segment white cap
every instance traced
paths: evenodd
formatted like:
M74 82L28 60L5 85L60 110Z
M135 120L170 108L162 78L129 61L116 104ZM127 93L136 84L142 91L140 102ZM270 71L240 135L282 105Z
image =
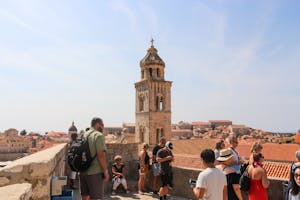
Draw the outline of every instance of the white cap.
M173 150L173 146L172 142L168 141L167 141L165 145L169 150Z

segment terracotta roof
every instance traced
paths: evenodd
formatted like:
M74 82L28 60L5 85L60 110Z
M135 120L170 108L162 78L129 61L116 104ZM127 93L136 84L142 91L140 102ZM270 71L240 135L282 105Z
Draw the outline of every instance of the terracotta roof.
M276 179L277 180L285 180L285 181L289 179L290 167L291 163L275 162L264 162L264 168L265 168L267 172L268 178ZM203 169L204 167L199 156L190 155L184 154L174 154L175 160L173 164L175 166L188 168L197 169Z
M295 153L299 148L300 150L300 145L296 144L283 144L269 143L265 143L264 145L263 143L263 148L262 153L263 153L266 160L273 161L283 161L290 162L295 160ZM252 144L244 144L240 143L237 148L237 150L243 158L244 157L249 158L250 152L250 151Z
M265 162L264 164L264 168L266 169L268 177L271 177L275 179L285 180L289 180L289 175L290 171L291 163L275 162Z
M199 153L203 150L208 148L213 149L215 148L215 144L218 139L191 139L187 140L172 140L172 141L174 148L173 152L176 154L182 154L195 155L199 155Z
M171 132L174 133L184 133L182 132L187 133L192 133L193 131L189 129L172 129Z
M222 122L231 123L233 122L229 120L209 120L209 122L220 122L218 123Z
M192 125L210 125L212 123L208 122L192 122Z

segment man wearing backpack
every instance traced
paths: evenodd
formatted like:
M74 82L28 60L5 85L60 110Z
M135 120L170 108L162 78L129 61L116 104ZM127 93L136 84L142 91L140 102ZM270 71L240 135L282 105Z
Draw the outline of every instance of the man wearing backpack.
M109 176L107 166L105 150L106 152L105 138L102 132L104 127L103 122L101 118L96 117L91 120L91 128L85 133L84 133L83 137L88 140L90 152L92 157L95 157L92 162L88 169L80 173L80 180L81 192L82 200L96 200L103 199L104 186L103 182L109 180Z

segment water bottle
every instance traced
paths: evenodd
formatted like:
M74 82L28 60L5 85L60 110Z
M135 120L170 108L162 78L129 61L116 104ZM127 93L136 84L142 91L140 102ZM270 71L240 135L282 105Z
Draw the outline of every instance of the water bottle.
M86 157L86 153L84 151L82 154L82 161L85 162L87 161Z

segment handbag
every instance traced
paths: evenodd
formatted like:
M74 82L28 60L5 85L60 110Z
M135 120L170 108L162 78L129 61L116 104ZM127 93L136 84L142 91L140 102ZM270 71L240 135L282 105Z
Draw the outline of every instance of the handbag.
M250 175L248 171L248 169L249 165L241 176L239 180L239 182L240 190L243 191L248 192L250 188L251 183L250 180Z

